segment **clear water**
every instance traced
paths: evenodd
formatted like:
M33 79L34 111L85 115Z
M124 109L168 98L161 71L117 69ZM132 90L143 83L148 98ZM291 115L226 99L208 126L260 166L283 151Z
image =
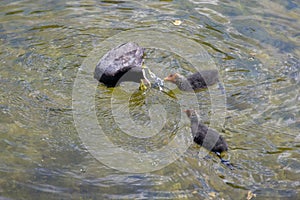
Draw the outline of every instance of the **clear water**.
M299 91L300 75L300 32L300 2L291 0L263 1L204 1L200 0L174 1L57 1L7 1L1 1L0 24L0 84L0 199L207 199L246 199L249 190L256 194L256 199L300 199L300 95ZM72 92L77 73L84 61L97 46L112 36L117 37L122 31L140 29L151 32L155 29L163 29L170 34L176 34L195 42L209 53L221 75L226 93L226 118L222 128L216 127L226 139L230 148L227 155L237 168L231 171L220 163L217 158L205 159L198 155L199 149L198 145L191 145L181 157L171 164L159 170L146 173L129 173L112 169L98 161L86 148L75 127L72 105ZM96 89L96 110L99 123L106 127L106 132L112 141L126 149L137 151L151 151L160 148L181 132L189 133L189 123L178 124L179 119L182 114L175 99L152 90L146 98L148 102L162 102L168 112L168 126L163 132L145 141L139 138L131 139L116 128L108 115L112 92L120 102L127 101L127 97L120 88L113 91L100 85ZM180 56L167 52L148 49L146 59L158 76L163 77L173 70L188 73L192 67ZM137 92L130 97L130 116L141 126L151 128L150 117L144 113L150 108L143 105L144 95ZM207 121L211 115L211 100L208 90L197 94L202 118ZM191 47L181 43L181 50L188 53ZM172 24L176 20L181 20L182 24L178 26ZM138 85L128 85L127 92ZM122 109L118 113L122 118Z

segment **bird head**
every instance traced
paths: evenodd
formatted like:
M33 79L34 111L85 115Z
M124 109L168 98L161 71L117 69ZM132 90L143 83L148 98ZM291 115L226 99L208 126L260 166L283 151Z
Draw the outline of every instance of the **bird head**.
M187 114L188 118L192 119L193 118L198 118L198 116L195 110L189 109L183 111Z
M175 74L171 74L164 78L164 81L168 81L173 83L177 83L176 82L181 75L177 73L173 73Z

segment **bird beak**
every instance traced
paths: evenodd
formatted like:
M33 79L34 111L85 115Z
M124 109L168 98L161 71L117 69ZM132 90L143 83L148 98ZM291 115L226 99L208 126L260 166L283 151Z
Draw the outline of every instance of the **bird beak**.
M168 76L164 78L164 81L172 81L173 79Z
M164 81L168 81L174 83L175 83L178 76L176 73L175 74L171 74L164 78Z

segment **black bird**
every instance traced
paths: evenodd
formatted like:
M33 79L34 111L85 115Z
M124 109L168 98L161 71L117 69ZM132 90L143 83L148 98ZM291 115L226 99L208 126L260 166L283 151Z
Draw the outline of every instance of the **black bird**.
M166 81L176 84L179 89L183 91L198 91L196 90L207 88L207 86L210 86L218 82L219 78L217 70L205 70L203 71L197 72L192 74L185 77L182 75L178 73L171 74L165 78L163 79Z
M219 133L214 130L209 128L205 125L200 122L198 114L193 110L187 109L189 110L185 110L186 113L188 117L191 121L191 130L194 142L202 146L208 150L213 152L220 158L222 163L223 163L231 169L233 169L233 167L229 162L229 161L222 159L221 154L223 152L228 151L228 145L225 140Z
M143 60L144 52L144 48L140 47L136 44L132 42L129 42L118 46L114 48L107 53L101 58L96 67L94 73L94 78L109 87L113 87L117 86L120 82L125 81L141 82L141 79L144 79L144 75L142 70L142 66L144 59Z

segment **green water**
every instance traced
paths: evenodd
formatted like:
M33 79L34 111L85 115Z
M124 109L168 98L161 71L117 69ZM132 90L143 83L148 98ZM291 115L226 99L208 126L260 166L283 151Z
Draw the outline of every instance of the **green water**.
M262 1L124 1L57 1L5 1L0 2L0 64L0 199L201 199L246 199L249 190L256 194L255 199L300 199L300 95L299 91L300 77L300 3L292 0ZM131 31L137 29L145 31L162 30L168 34L175 34L197 43L207 52L218 69L226 92L225 112L215 114L225 117L221 127L215 127L226 139L229 145L228 159L236 166L232 171L222 165L213 154L209 160L198 155L199 149L198 145L191 145L184 154L171 164L159 170L145 173L130 173L113 169L103 164L90 153L81 139L73 119L72 94L75 80L84 62L95 48L100 49L102 42L125 31ZM95 103L97 118L110 140L127 150L144 152L159 149L181 133L188 137L190 133L187 119L179 123L182 113L177 99L154 90L145 95L135 90L138 85L125 84L129 88L108 89L101 85L96 88ZM111 94L118 100L118 116L122 118L122 104L128 101L127 92L131 94L129 102L129 113L139 126L150 129L161 124L157 123L152 126L147 105L160 103L168 113L162 120L167 120L164 130L147 140L125 136L110 117ZM146 49L146 60L156 74L162 78L170 72L178 71L186 75L193 68L187 60L169 51ZM203 91L196 95L203 120L208 123L213 114L211 108L211 93ZM177 47L188 54L192 47L178 41ZM176 20L181 20L182 24L178 26L172 24ZM174 96L187 95L174 90ZM190 102L185 102L187 107L196 106ZM153 40L153 44L161 42Z

